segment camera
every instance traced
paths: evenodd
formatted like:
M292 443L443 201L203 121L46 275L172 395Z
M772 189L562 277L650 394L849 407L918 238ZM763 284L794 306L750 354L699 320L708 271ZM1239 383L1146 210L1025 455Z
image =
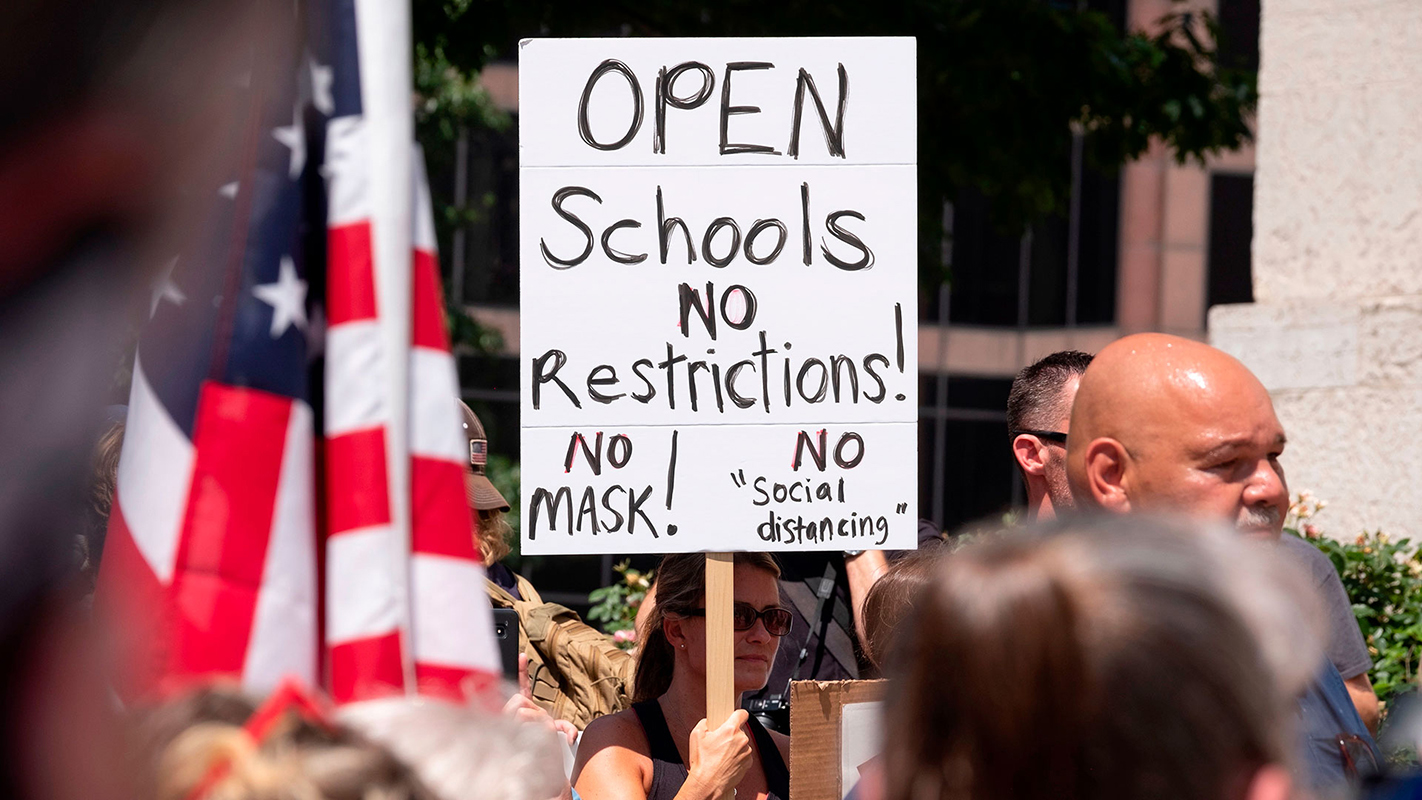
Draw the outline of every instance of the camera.
M757 718L766 728L788 735L790 731L790 708L788 697L782 693L768 695L763 698L755 698L748 701L745 706L749 714Z

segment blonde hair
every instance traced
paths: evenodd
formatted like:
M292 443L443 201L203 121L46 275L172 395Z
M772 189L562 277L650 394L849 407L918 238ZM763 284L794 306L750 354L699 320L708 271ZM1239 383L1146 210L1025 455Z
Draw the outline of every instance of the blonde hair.
M242 726L256 708L254 701L229 688L208 688L144 714L138 725L138 747L148 768L146 795L159 800L185 800L209 780L201 800L439 800L410 769L387 749L339 725L329 728L290 716L259 743Z
M475 517L475 534L476 544L486 566L493 565L508 555L511 549L509 543L513 531L504 511L497 509L493 510L477 510Z

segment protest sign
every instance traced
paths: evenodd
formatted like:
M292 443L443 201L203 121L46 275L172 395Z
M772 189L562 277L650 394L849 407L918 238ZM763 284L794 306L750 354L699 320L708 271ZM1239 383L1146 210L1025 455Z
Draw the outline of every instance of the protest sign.
M912 548L916 540L917 457L916 136L914 40L903 38L802 39L602 39L525 41L520 48L522 552L536 554Z
M796 734L791 738L790 759L790 800L842 800L864 777L882 783L883 724L882 713L886 682L882 680L852 681L794 681L791 685L791 728Z

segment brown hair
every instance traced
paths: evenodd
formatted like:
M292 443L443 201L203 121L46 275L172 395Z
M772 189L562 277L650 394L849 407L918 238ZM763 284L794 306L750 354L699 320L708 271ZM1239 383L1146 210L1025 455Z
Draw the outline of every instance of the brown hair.
M634 702L642 702L660 697L671 685L675 653L663 630L663 621L667 613L684 614L700 607L704 596L705 555L701 553L665 555L655 572L655 602L638 637L640 643L634 682ZM736 552L733 564L754 566L779 578L780 569L773 556L764 553Z
M1088 353L1072 350L1053 353L1022 369L1014 379L1010 389L1007 405L1007 421L1009 436L1013 438L1019 430L1045 427L1049 415L1057 416L1058 396L1069 379L1084 374L1094 357Z
M1130 797L1195 800L1241 797L1254 768L1284 761L1289 732L1288 702L1263 629L1241 599L1248 594L1286 595L1261 569L1245 570L1244 543L1136 518L1076 525L1050 537L1005 534L946 556L910 619L908 634L894 657L886 717L897 721L887 733L888 796L893 800L1091 800Z
M919 597L932 580L933 569L944 552L943 548L934 547L918 551L891 563L890 567L871 587L865 598L863 609L864 630L861 640L865 655L876 668L882 669L887 661L900 627Z

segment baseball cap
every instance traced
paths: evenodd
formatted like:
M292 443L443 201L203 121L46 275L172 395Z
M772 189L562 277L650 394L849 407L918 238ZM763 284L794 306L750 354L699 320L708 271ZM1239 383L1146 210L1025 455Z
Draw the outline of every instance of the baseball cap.
M462 421L463 431L468 443L468 459L466 463L465 478L467 501L472 508L483 511L499 510L510 511L510 505L489 480L486 474L486 468L488 453L487 438L483 425L468 405L461 400Z

